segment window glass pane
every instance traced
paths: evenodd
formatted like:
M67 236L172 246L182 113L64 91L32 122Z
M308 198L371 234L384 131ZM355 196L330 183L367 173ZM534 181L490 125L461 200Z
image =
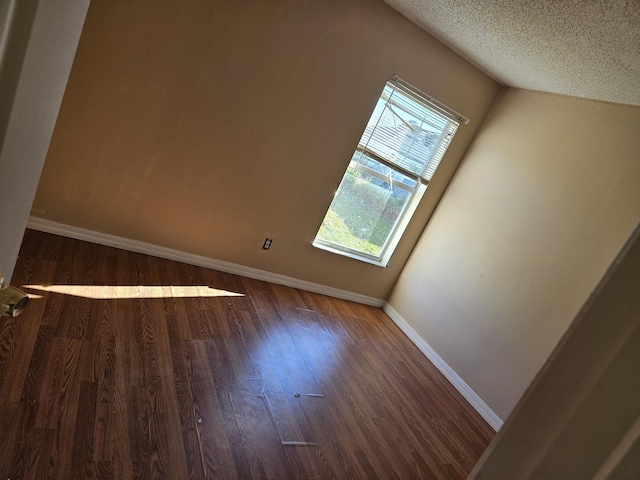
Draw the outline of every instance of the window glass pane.
M394 182L399 182L411 188L416 188L418 185L418 181L373 159L365 153L357 150L352 158L352 162L358 163L376 171L387 177L391 176Z
M459 119L441 105L395 78L386 84L362 135L339 187L314 241L314 246L376 264L386 266L408 223L409 218L413 213L459 125Z
M394 188L387 182L349 167L341 183L318 233L317 237L326 241L361 252L375 256L379 256L403 211L411 195L409 191L399 188Z
M393 180L399 182L412 188L416 188L418 186L418 182L415 180L397 171L393 170L391 172Z

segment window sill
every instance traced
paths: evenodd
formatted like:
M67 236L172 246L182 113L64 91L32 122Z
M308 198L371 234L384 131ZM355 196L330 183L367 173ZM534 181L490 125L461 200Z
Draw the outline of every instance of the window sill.
M356 260L383 268L387 268L388 260L383 259L379 260L373 259L343 250L313 241L312 245L317 248L339 255Z

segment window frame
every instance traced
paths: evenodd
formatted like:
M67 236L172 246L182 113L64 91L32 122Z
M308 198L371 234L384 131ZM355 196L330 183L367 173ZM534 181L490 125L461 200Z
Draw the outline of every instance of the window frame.
M466 124L470 120L395 76L393 76L383 87L361 137L343 175L333 200L330 204L312 243L314 247L385 268L389 261L417 208L450 143L458 128L462 123ZM319 236L340 188L350 172L350 168L386 183L392 188L399 188L406 191L409 195L387 236L378 255L368 253L324 239ZM394 161L384 158L382 154L368 148L386 109L406 123L394 110L391 105L391 100L396 91L406 98L447 121L433 150L422 168L422 174L417 173ZM356 160L364 156L388 168L390 173L385 174ZM386 102L365 143L363 143L381 101ZM415 187L393 179L393 171L414 181ZM386 94L388 87L392 89L390 95ZM425 122L425 116L421 121Z

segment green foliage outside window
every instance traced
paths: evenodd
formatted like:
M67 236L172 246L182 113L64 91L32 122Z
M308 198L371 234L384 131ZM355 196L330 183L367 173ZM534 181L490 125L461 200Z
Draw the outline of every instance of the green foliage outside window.
M404 191L398 190L395 195L392 188L387 184L378 185L352 167L346 173L319 232L318 237L371 255L379 255L405 204L407 197Z

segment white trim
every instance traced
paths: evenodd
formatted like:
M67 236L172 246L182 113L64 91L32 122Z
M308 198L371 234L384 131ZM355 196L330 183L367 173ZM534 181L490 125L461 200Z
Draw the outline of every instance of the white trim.
M2 75L2 115L4 119L0 128L0 209L0 270L11 280L25 228L54 130L82 31L90 0L54 0L23 2L19 0L0 0L3 22L1 35L5 35L0 56Z
M373 306L381 308L384 304L384 300L347 291L253 268L155 245L148 243L107 234L67 225L31 216L28 223L27 228L94 243L190 264L250 278L287 286L311 292Z
M469 403L485 420L497 432L502 426L503 422L490 408L436 352L406 321L390 304L385 302L383 306L384 311L447 379Z
M368 254L349 249L340 245L329 242L321 238L316 237L312 243L312 246L329 252L374 265L379 267L386 268L387 264L370 257Z

